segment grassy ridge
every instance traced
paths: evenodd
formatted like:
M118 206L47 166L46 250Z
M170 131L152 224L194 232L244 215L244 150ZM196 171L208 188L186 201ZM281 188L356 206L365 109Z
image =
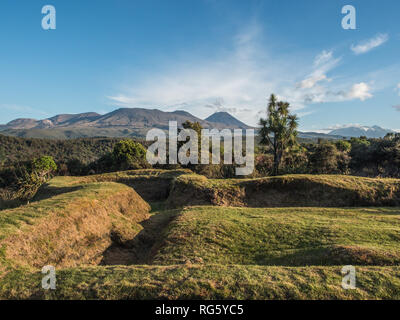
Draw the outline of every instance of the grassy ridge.
M211 179L198 175L186 175L177 178L168 201L171 206L200 205L237 206L262 207L307 206L326 207L367 206L400 206L400 179L390 179L368 178L339 175L290 175L253 179L229 179L221 180Z
M185 169L172 170L152 169L144 169L140 170L134 170L94 175L84 177L74 178L74 183L78 184L94 182L115 182L127 185L134 188L137 193L144 199L148 201L166 200L169 195L173 182L176 178L182 175L192 174L192 171Z
M40 195L41 199L28 205L13 209L0 211L0 245L1 249L0 264L12 267L20 266L31 267L41 267L47 264L51 264L55 266L73 266L85 264L98 264L102 258L102 254L112 243L112 236L123 242L131 239L143 229L139 223L148 218L149 206L133 189L121 184L113 183L94 183L74 185L74 178L64 178L60 177L52 180L50 184L46 187L48 191Z

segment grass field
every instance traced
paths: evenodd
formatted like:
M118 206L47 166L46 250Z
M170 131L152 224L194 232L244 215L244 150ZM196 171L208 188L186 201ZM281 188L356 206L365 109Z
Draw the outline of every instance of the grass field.
M33 203L14 209L0 210L0 298L76 299L382 299L400 299L400 207L396 206L398 195L398 181L393 179L370 179L342 176L293 176L248 180L209 180L186 171L141 170L86 177L59 177L54 179L38 193ZM41 268L45 265L55 265L57 274L57 290L46 291L41 288ZM354 265L356 269L357 290L345 290L341 287L342 277L341 270L344 265ZM312 190L332 191L341 190L332 201L313 198ZM147 194L166 187L169 191L164 197L157 197ZM258 207L249 204L264 193L266 200ZM356 201L365 201L364 206L342 206ZM277 200L270 206L272 197L267 190L273 190ZM289 207L287 195L289 191L293 192ZM150 207L142 198L153 199ZM317 206L318 202L326 202L326 206ZM386 202L389 206L376 206ZM304 184L310 188L302 191ZM234 207L232 201L240 201ZM333 207L333 200L339 205Z
M274 265L281 266L336 265L400 265L400 208L257 208L191 207L184 210L169 226L163 246L154 258L154 264L180 264L190 261L194 263L201 261L206 264Z

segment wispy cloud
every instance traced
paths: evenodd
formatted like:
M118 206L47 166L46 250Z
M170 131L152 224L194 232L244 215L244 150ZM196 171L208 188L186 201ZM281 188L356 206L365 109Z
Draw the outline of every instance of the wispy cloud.
M307 57L289 54L284 55L272 52L266 44L265 36L257 24L253 24L233 38L233 45L231 50L220 50L216 47L217 58L193 61L192 55L188 52L187 61L173 61L163 70L156 73L148 74L145 78L135 79L130 83L124 85L124 89L108 97L113 105L128 107L140 107L157 108L167 111L183 109L203 118L208 116L215 111L226 111L236 116L241 120L252 125L256 124L261 113L266 109L268 95L275 92L279 98L288 101L291 105L293 111L300 112L304 117L312 112L307 106L318 103L349 101L357 99L363 101L373 96L373 86L367 81L363 79L363 74L351 75L350 79L340 75L340 81L331 75L342 62L342 57L335 56L334 51L324 50L311 58Z
M380 46L386 42L387 42L389 38L388 34L378 34L378 35L368 40L362 42L356 45L351 45L351 49L356 55L363 54L371 50Z
M330 80L325 74L322 74L318 75L313 75L301 81L297 86L298 88L305 89L313 88L316 84L324 80L330 81Z
M395 89L398 93L399 97L400 95L400 83L398 83Z
M256 24L245 29L233 39L233 49L228 52L224 51L218 58L211 60L190 61L186 63L179 62L171 63L170 67L162 72L134 81L126 91L108 97L114 105L130 107L153 107L165 110L184 109L200 117L207 117L214 111L227 111L232 113L243 121L252 124L256 122L257 112L265 108L269 94L273 92L278 93L281 88L293 83L294 78L300 77L301 73L294 72L296 63L282 58L272 58L262 45L260 40L262 32ZM302 69L299 65L297 69ZM286 75L291 75L288 79Z
M357 79L353 79L343 80L339 83L335 82L334 79L328 77L327 74L337 67L343 59L334 57L333 52L331 51L323 51L322 53L318 54L314 60L313 69L312 73L296 85L296 90L289 88L286 89L286 96L292 101L296 101L296 105L305 105L315 103L338 102L353 100L358 99L363 101L373 96L371 86L365 82L357 82Z
M358 123L351 123L349 124L336 124L331 126L324 129L322 130L328 130L330 131L338 129L349 128L354 127L362 129L366 129L367 127L362 125Z
M332 125L322 129L313 129L312 131L320 133L329 134L331 131L339 129L354 127L366 130L366 127L360 124L356 123L351 123L349 124L338 124Z

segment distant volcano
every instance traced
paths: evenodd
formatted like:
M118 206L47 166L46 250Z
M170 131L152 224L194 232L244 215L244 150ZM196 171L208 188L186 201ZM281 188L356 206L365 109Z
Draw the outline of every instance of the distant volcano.
M226 112L217 112L205 119L208 122L225 124L227 128L235 128L244 129L251 128L245 124Z

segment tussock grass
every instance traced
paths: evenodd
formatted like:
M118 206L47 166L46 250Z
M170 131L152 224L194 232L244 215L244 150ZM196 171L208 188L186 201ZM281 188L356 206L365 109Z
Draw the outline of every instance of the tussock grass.
M291 175L253 179L228 179L224 180L208 179L202 176L192 174L178 177L175 181L168 200L170 207L194 205L242 206L255 207L313 206L320 207L376 206L400 206L400 179L367 178L341 175Z

